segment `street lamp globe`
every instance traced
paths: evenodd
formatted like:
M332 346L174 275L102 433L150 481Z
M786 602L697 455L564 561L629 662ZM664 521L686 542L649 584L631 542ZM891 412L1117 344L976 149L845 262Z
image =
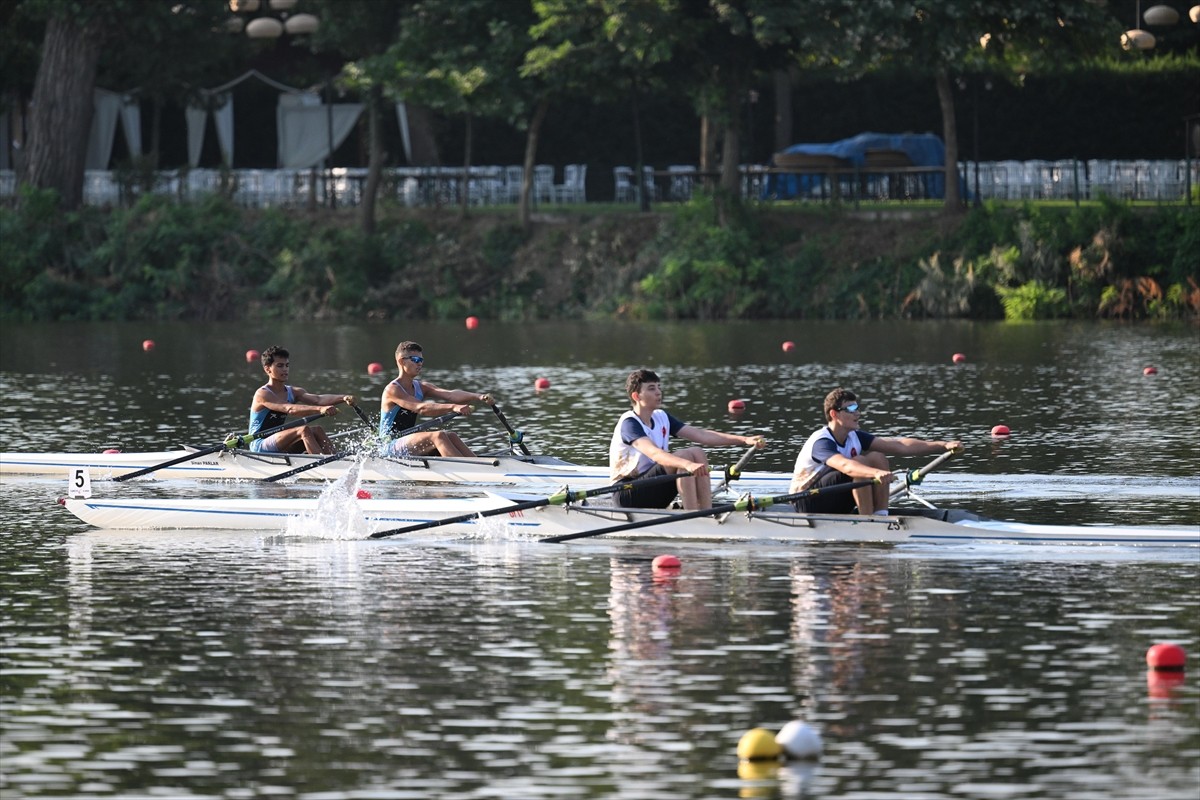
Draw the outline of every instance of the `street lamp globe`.
M1179 14L1174 8L1164 5L1156 5L1147 9L1144 14L1143 18L1148 25L1159 26L1168 26L1176 24L1179 20Z
M252 20L246 24L245 29L246 35L252 38L258 39L277 38L281 36L285 27L279 20L272 17L259 17Z

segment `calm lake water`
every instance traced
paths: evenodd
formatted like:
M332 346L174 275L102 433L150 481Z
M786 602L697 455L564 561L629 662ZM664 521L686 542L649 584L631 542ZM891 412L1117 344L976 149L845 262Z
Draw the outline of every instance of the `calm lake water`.
M671 544L684 565L678 574L656 574L649 563L662 547L590 539L562 547L506 539L502 534L356 541L335 530L299 536L210 532L105 532L86 529L55 504L65 479L4 479L0 493L0 793L3 797L592 798L1183 798L1200 794L1200 554L1169 549L933 546L732 547ZM354 326L160 325L5 325L0 340L4 451L147 449L216 442L244 425L249 398L263 374L242 355L278 342L292 349L293 382L319 392L354 392L373 411L402 338L423 342L429 381L495 393L533 450L599 464L621 404L623 375L641 365L660 371L672 413L701 426L766 434L771 444L750 466L788 470L832 386L848 385L864 396L868 431L963 440L968 449L925 482L924 496L1007 519L1058 524L1200 525L1200 339L1195 328L954 323L562 324L484 324L474 333L449 324ZM826 750L819 762L739 768L735 745L750 727L777 729L798 718L821 730ZM1143 655L1155 641L1176 641L1190 653L1189 670L1173 680L1147 673ZM260 491L243 485L151 482L93 491L202 495ZM455 429L484 448L501 440L494 416L478 413ZM740 453L714 450L712 460L726 464ZM992 439L994 424L1009 425L1012 437ZM727 412L730 398L746 399L744 413ZM350 429L354 419L344 415L327 428ZM269 490L312 494L319 486Z

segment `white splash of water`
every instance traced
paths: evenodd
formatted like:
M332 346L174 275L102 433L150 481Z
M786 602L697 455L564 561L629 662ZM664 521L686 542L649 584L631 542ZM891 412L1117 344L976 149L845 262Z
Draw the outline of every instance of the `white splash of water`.
M287 535L329 539L361 539L369 536L370 528L359 503L358 496L360 485L360 463L356 460L342 477L330 484L321 492L315 509L289 518Z

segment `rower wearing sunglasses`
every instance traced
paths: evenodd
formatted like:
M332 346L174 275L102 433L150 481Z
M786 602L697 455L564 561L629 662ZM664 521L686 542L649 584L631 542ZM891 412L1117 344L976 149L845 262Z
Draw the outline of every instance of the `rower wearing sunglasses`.
M889 483L894 479L888 455L926 455L962 449L959 441L928 441L911 437L881 437L859 429L862 408L854 392L838 387L826 396L823 407L826 426L816 431L808 438L797 459L789 492L794 493L813 488L825 488L858 480L880 480L879 484L861 487L850 492L819 493L796 502L797 511L809 513L851 513L857 505L858 514L888 515Z
M434 454L442 456L473 456L474 454L456 433L444 430L423 431L396 438L398 433L416 426L421 416L434 417L453 412L465 416L470 414L473 408L472 403L494 405L495 401L490 394L442 388L419 378L423 369L424 359L422 346L415 341L403 341L398 346L395 353L399 376L387 385L382 395L379 431L385 442L381 451L385 456L404 457Z

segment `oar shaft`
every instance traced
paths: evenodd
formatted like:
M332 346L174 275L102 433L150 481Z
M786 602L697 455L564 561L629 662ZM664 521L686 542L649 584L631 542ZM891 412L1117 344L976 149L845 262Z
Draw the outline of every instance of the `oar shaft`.
M253 441L266 438L279 432L296 427L304 426L321 418L324 414L315 414L252 434L235 435L221 443L159 464L137 470L133 472L114 477L114 481L119 482L142 476L183 462L224 450L228 450L240 446L245 446Z
M369 538L381 538L460 523L480 518L484 518L553 505L563 505L575 501L582 501L588 498L629 489L645 487L680 479L683 473L673 473L630 481L626 481L607 486L586 490L571 491L567 489L545 498L520 502L498 508L454 516L394 529L372 533Z
M809 489L801 492L756 499L748 496L735 502L679 514L670 514L623 524L595 531L584 531L539 539L540 543L560 543L576 539L620 532L687 520L717 516L726 513L764 509L773 505L794 501L820 494L827 494L852 490L877 483L875 480L863 480L822 488Z
M909 489L912 484L918 483L930 472L936 469L955 454L955 450L946 450L923 467L904 474L903 482L897 482L897 484L890 489L889 495L893 496Z
M760 448L757 444L750 446L735 465L726 469L725 476L723 480L714 491L719 492L726 488L730 482L739 478L744 467Z
M524 455L531 455L530 451L523 441L523 437L514 429L505 416L499 404L492 404L492 410L498 419L510 435L510 440L519 446Z

